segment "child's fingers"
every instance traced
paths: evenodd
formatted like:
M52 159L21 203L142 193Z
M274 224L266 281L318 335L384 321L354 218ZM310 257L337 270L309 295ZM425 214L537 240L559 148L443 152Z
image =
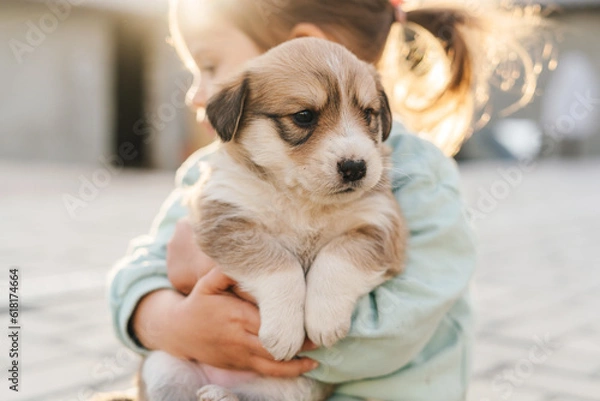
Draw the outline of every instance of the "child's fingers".
M305 341L302 348L301 347L301 351L312 351L318 349L319 347L315 344L307 337L305 340Z
M257 357L275 362L273 357L262 345L258 337L254 335L249 335L247 338L247 345L251 354Z
M259 312L256 306L247 302L244 302L244 306L240 305L240 310L243 314L243 318L242 324L246 332L251 335L257 338L260 328L261 321Z
M250 294L242 290L237 285L232 289L234 294L238 297L255 305L257 304L257 302L254 297Z
M258 357L255 357L252 361L252 367L254 371L262 375L273 377L288 377L290 378L297 377L314 369L319 366L317 362L308 358L301 358L286 362L278 362Z
M198 290L202 293L207 295L211 295L220 294L228 290L228 289L236 284L234 280L225 275L220 272L220 270L215 268L199 280L197 284Z

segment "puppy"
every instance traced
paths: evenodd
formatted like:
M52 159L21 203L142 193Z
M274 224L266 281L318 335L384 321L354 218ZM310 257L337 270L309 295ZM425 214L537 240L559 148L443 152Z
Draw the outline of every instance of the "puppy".
M324 40L304 38L288 42L251 61L243 73L229 83L208 102L207 115L223 143L210 161L211 175L195 187L190 199L191 215L199 246L222 267L224 273L240 283L242 289L254 296L260 309L261 324L259 339L276 360L291 360L299 351L307 335L317 346L331 347L348 333L354 308L359 298L402 270L406 235L399 207L392 194L388 174L388 150L382 143L390 135L392 119L388 101L373 67L359 60L342 46ZM146 359L142 371L146 399L150 401L260 401L319 401L327 398L333 388L308 378L285 379L267 378L231 372L177 359L157 351Z

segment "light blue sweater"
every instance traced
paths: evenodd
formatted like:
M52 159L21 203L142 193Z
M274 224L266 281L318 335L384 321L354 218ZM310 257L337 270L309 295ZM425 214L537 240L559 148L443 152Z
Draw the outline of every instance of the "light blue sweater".
M320 362L320 367L307 375L322 381L340 384L330 401L343 401L367 399L398 401L465 401L469 377L472 325L468 294L468 286L475 267L475 251L474 242L459 192L459 177L455 163L446 157L433 145L405 132L401 125L396 124L387 144L393 148L393 169L391 173L394 194L402 209L410 232L405 273L385 283L360 300L354 313L352 327L348 337L330 349L319 349L305 354ZM114 269L110 286L110 306L117 335L126 346L140 353L145 353L128 334L127 327L136 305L143 296L155 290L173 287L167 278L166 245L174 231L175 223L189 213L181 203L182 194L202 176L198 161L209 159L214 147L194 153L177 172L175 189L166 201L154 222L150 234L133 240L127 254Z

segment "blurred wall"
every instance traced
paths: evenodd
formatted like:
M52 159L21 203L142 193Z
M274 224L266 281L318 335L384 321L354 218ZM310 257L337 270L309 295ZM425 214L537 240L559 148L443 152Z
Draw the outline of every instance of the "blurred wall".
M0 79L0 156L32 160L55 160L77 162L85 162L97 159L111 150L111 132L114 112L112 99L114 42L112 37L111 20L105 14L73 9L71 16L63 21L58 20L45 5L3 1L0 6Z
M167 24L164 22L157 25L153 31L148 50L147 100L145 113L143 119L145 125L138 124L133 130L141 128L147 131L148 135L145 140L149 147L149 157L150 165L156 167L174 169L180 166L182 161L191 153L201 146L206 144L206 140L197 123L193 114L185 102L186 94L192 83L192 77L167 41L169 34Z
M191 83L191 78L168 43L167 2L163 0L144 1L52 0L41 2L21 0L1 0L0 5L0 75L0 146L0 158L98 164L106 160L138 167L176 168L198 145L198 128L190 111L185 104L185 94Z
M534 125L537 132L543 134L541 157L569 156L580 157L600 155L600 88L596 86L600 79L600 1L588 2L566 0L560 2L560 7L551 15L550 24L557 36L553 46L557 49L559 62L557 71L545 71L540 78L536 95L532 103L507 118L518 120L522 120L521 128L526 131ZM477 132L463 147L459 155L461 159L505 157L511 158L515 156L502 147L492 136L500 129L504 123L495 117L481 132ZM577 88L568 86L557 90L550 90L562 69L573 69L567 73L577 76L579 73L581 80L588 80L589 84L580 81ZM579 114L586 114L585 119L597 119L596 129L584 135L573 132L579 123ZM508 99L514 99L515 94L511 95L495 92L491 100L493 105L509 104ZM567 97L576 101L582 98L592 98L586 102L577 106L575 115L570 111L571 100L555 99L555 96ZM572 65L564 60L575 54L580 59L585 60L585 71L576 71L581 65ZM555 107L550 107L556 115L548 115L547 108L554 102L562 102L564 110L560 111ZM582 92L581 87L587 88Z
M554 16L558 29L564 31L564 40L558 44L559 52L559 60L566 61L569 54L584 58L587 66L594 77L589 80L589 85L583 85L588 89L579 94L569 93L583 99L579 109L589 112L589 118L594 118L596 129L588 135L575 140L580 142L574 150L575 154L581 156L600 155L600 89L598 85L600 81L600 0L595 7L572 9L565 9ZM536 102L535 114L539 118L543 113L542 108L544 101ZM545 96L552 96L550 92L541 92L542 101ZM546 127L543 131L548 135L551 128ZM577 120L577 115L568 116L572 119ZM564 134L569 135L567 125ZM564 68L571 68L565 62ZM580 72L584 75L584 71L576 71L575 75ZM558 147L554 153L561 152ZM586 67L585 76L589 75ZM558 68L561 68L560 62Z

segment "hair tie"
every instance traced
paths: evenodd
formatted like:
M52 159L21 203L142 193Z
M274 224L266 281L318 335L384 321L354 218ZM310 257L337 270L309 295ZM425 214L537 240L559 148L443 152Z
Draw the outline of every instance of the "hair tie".
M402 10L402 6L404 2L404 0L390 0L391 5L394 7L394 18L395 22L400 22L398 23L404 24L406 21L406 13Z

